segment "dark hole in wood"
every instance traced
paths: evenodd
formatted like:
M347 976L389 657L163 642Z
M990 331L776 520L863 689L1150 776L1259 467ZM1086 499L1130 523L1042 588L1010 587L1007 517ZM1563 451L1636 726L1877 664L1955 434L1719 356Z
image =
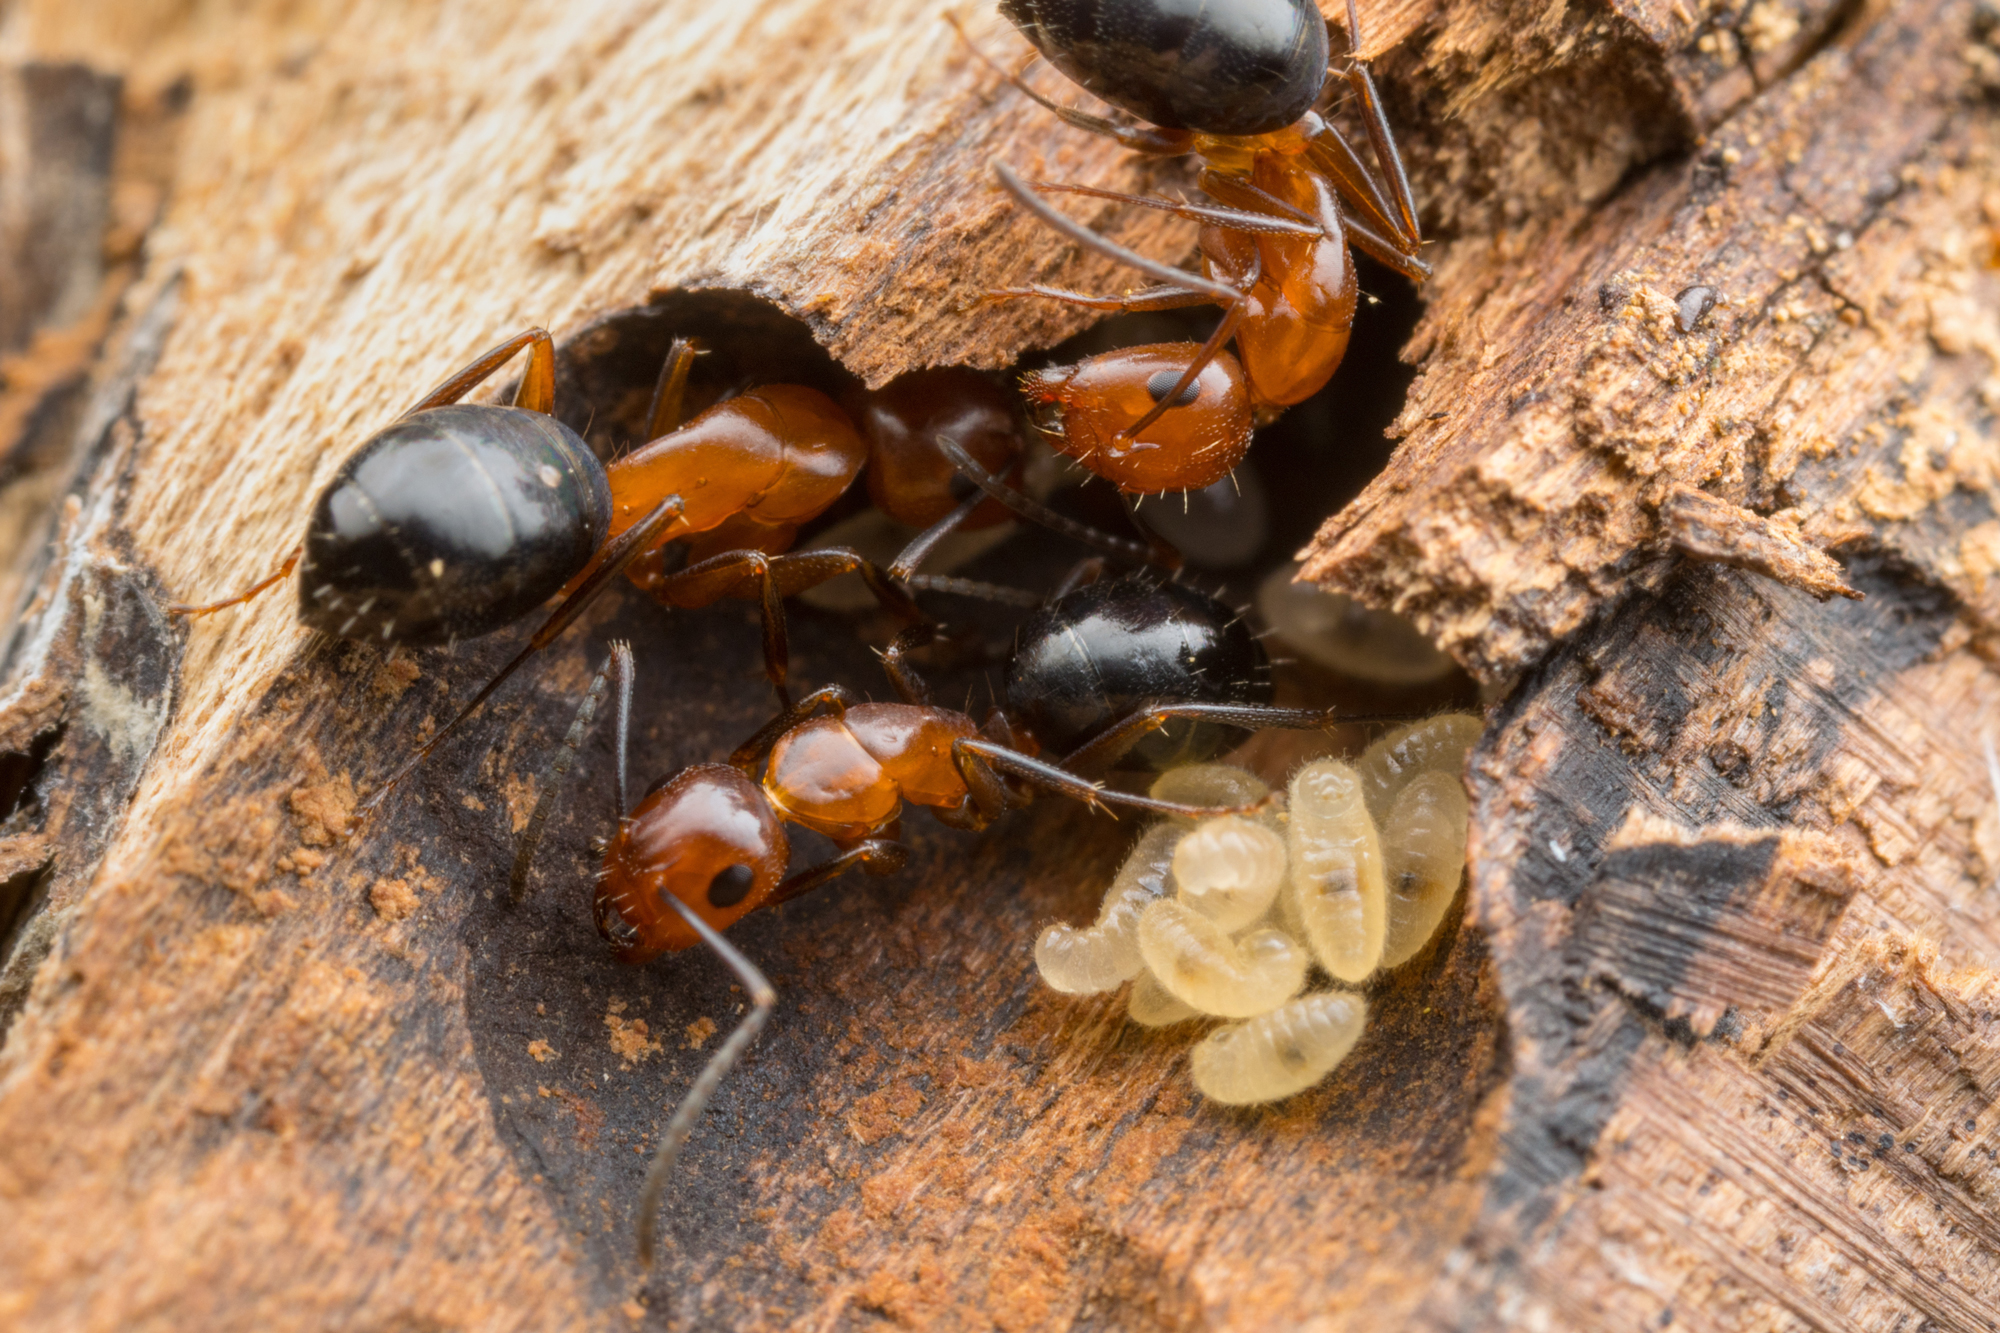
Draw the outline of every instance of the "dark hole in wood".
M35 800L33 787L45 768L50 756L62 740L65 728L59 726L35 737L27 751L0 752L0 830Z

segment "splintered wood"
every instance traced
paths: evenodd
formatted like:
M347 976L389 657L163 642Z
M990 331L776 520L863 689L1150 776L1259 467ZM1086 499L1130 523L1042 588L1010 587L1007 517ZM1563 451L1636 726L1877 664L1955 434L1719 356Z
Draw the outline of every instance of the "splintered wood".
M910 870L799 900L732 933L779 985L780 1011L688 1145L650 1276L631 1257L632 1205L667 1113L744 1002L710 958L625 970L608 960L581 904L609 786L600 749L545 844L536 894L506 910L507 865L542 762L610 636L634 640L643 680L635 778L720 758L770 716L753 622L726 609L668 619L630 597L596 611L354 839L339 834L355 804L513 649L515 638L396 658L301 632L287 593L188 628L160 608L261 578L295 541L307 503L352 447L470 354L531 323L555 330L578 427L638 412L667 336L695 316L828 348L859 384L932 363L1001 367L1082 327L1081 311L980 296L1029 281L1116 292L1137 280L1020 217L989 184L995 157L1034 177L1169 194L1192 178L1058 123L967 54L931 0L438 0L349 3L16 0L0 17L0 614L15 615L0 674L0 1324L25 1330L690 1328L1991 1329L2000 1303L2000 757L2000 641L1999 33L1974 1L1536 4L1523 0L1363 0L1363 26L1435 245L1394 459L1301 555L1309 578L1412 617L1498 700L1470 764L1469 884L1432 946L1369 987L1367 1031L1325 1085L1265 1108L1221 1110L1187 1090L1184 1040L1127 1027L1121 1001L1047 995L1029 951L1041 926L1087 917L1124 852L1123 834L1072 808L1024 811L981 839L910 824ZM878 681L870 649L842 625L800 616L793 657L813 681ZM1192 252L1190 223L1073 197L1072 214L1173 263ZM975 41L1013 68L1028 48L987 4L959 8Z

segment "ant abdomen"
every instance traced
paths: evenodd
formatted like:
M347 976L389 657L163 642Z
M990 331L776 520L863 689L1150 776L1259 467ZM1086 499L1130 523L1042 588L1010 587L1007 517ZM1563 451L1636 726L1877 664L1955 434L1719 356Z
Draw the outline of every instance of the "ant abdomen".
M1176 386L1201 349L1195 342L1135 346L1092 357L1075 365L1050 367L1024 375L1021 382L1033 423L1049 437L1054 447L1129 493L1201 489L1231 474L1247 452L1255 423L1242 365L1228 351L1217 353L1158 419L1132 439L1126 433Z
M1206 1097L1226 1105L1250 1105L1282 1099L1312 1087L1326 1077L1355 1046L1366 1024L1366 1003L1360 995L1344 991L1328 991L1297 997L1248 1021L1219 1027L1194 1046L1189 1057L1194 1085Z
M1065 75L1100 98L1154 125L1226 136L1258 135L1292 124L1312 106L1325 80L1329 53L1325 22L1309 0L1240 0L1192 7L1153 0L1001 0L1000 11Z
M344 462L315 504L303 544L299 587L301 623L341 637L426 647L486 635L516 621L560 590L603 542L612 520L612 499L604 470L581 438L551 415L515 408L463 404L438 407L404 418L378 433Z

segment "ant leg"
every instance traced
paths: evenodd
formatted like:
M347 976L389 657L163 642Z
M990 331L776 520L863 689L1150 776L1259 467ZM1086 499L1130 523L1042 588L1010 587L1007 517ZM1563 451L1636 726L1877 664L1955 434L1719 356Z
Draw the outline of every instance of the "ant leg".
M984 760L993 770L1008 773L1035 787L1078 800L1092 808L1109 813L1108 807L1112 804L1192 818L1255 812L1262 804L1222 806L1199 806L1161 800L1104 786L1051 764L989 741L963 737L953 742L953 755L963 775L972 756Z
M1036 181L1027 184L1039 193L1059 193L1093 197L1166 212L1176 216L1236 231L1263 234L1319 237L1325 232L1310 216L1247 184L1243 187L1254 191L1284 211L1282 215L1261 213L1230 207L1215 207L1072 184ZM1208 178L1216 173L1204 173L1204 189Z
M1032 89L1017 75L1005 70L971 41L955 14L947 12L945 18L971 53L996 74L1031 100L1072 126L1113 139L1131 151L1159 156L1181 156L1193 151L1193 137L1190 133L1149 126L1127 126L1057 103Z
M787 707L732 753L728 762L746 774L750 773L767 758L778 739L813 716L824 706L837 717L861 701L851 692L841 685L829 685L815 691L797 703Z
M907 628L896 636L880 655L882 666L898 696L905 703L925 707L931 704L930 690L913 666L905 660L907 652L926 645L936 638L936 626L928 623Z
M1330 180L1339 194L1383 232L1392 235L1399 231L1392 206L1383 194L1380 186L1345 136L1332 124L1321 121L1319 129L1310 136L1307 156Z
M1355 714L1333 709L1297 709L1258 704L1181 703L1148 705L1115 723L1064 757L1063 767L1081 773L1104 772L1145 736L1174 720L1207 721L1253 729L1282 728L1305 730L1321 729L1344 723L1371 723L1411 720L1425 715L1404 713Z
M942 540L958 528L987 499L982 492L969 496L948 514L912 539L891 563L885 573L891 581L906 583Z
M236 605L246 603L289 576L294 570L302 553L302 545L295 545L281 563L277 571L243 592L223 600L201 605L173 603L166 608L167 615L192 617L205 615Z
M1341 229L1350 244L1418 284L1432 276L1432 268L1420 259L1403 252L1371 226L1343 213L1340 218Z
M553 410L554 345L547 331L535 326L517 334L490 349L440 383L403 414L402 419L431 408L453 404L480 384L524 347L531 347L528 366L514 401L515 406L547 414Z
M672 340L667 357L663 363L648 411L645 439L649 442L669 434L682 423L687 383L694 359L707 351L698 340L678 337Z
M1241 294L1234 288L1150 258L1099 235L1048 204L1024 183L1005 163L994 160L993 168L1004 189L1024 208L1050 227L1086 248L1125 264L1164 284L1206 293L1219 304L1231 305L1239 303Z
M1125 263L1163 283L1210 294L1225 311L1221 323L1183 372L1178 382L1164 394L1157 397L1151 409L1118 435L1128 441L1159 419L1229 340L1245 313L1245 290L1254 285L1258 274L1251 271L1242 289L1155 261L1101 236L1051 206L1029 189L1007 165L996 160L992 165L1004 188L1021 206L1055 230L1088 249Z
M675 909L704 942L736 974L751 1002L751 1009L711 1057L670 1118L642 1185L635 1228L638 1254L642 1267L651 1268L655 1244L655 1214L682 1146L719 1085L769 1019L776 1002L777 992L761 971L697 913L669 893L661 897Z
M765 905L775 905L810 892L851 869L858 867L872 876L880 877L900 871L907 862L908 849L902 843L887 839L870 839L840 853L830 860L790 876L779 885Z
M1020 515L1074 540L1120 558L1145 562L1153 561L1157 552L1151 547L1101 532L1058 513L994 477L955 441L940 435L936 440L937 448L956 469L975 483L986 494Z
M852 571L860 574L880 605L907 624L929 623L908 593L886 578L876 566L851 548L830 546L772 556L753 550L724 553L655 581L648 590L665 605L686 608L706 606L729 596L743 595L753 586L761 597L766 672L783 705L788 706L788 631L783 599Z
M1176 309L1211 303L1212 298L1205 294L1191 291L1183 287L1155 286L1134 291L1121 296L1098 296L1070 289L1040 284L1031 284L1024 287L988 289L983 300L990 303L1019 299L1040 298L1107 313L1145 312Z
M1057 600L1081 588L1102 581L1106 572L1105 561L1100 557L1091 557L1079 562L1071 568L1050 595L1050 601Z
M616 640L610 646L610 655L591 681L572 724L558 748L557 753L538 778L540 793L518 847L509 880L509 903L516 906L524 899L532 863L546 824L575 764L615 670L620 682L618 819L626 814L624 783L625 752L634 666L630 645Z
M677 494L662 501L638 523L606 544L594 569L558 607L522 648L463 708L387 778L382 786L356 808L355 821L363 820L386 799L390 791L472 715L528 659L559 637L637 556L652 545L681 512L682 502Z
M1375 154L1386 176L1397 210L1401 236L1414 248L1422 239L1413 197L1404 164L1383 110L1378 92L1366 63L1358 54L1360 47L1358 8L1355 0L1346 0L1350 66L1346 76L1359 97L1365 126Z

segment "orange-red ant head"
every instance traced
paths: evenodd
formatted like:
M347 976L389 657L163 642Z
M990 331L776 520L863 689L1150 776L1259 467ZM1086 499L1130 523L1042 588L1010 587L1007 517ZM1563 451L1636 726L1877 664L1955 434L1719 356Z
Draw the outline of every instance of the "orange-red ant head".
M994 476L1006 479L1018 460L1022 447L1013 406L1005 390L978 373L963 367L914 371L865 396L856 417L871 446L867 480L871 502L896 521L913 527L928 527L944 518L973 492L933 443L940 434L953 440ZM968 529L994 525L1013 517L998 501L987 501L959 526Z
M1023 376L1022 386L1034 425L1049 435L1055 447L1130 493L1201 489L1227 476L1242 459L1251 441L1254 419L1244 376L1238 361L1226 351L1218 353L1160 417L1130 439L1126 432L1172 389L1200 349L1194 342L1137 346L1096 356L1073 366L1052 367Z
M711 764L691 767L649 794L625 820L607 849L593 904L598 928L622 962L638 964L700 942L694 932L664 898L673 895L720 931L767 901L783 879L789 856L789 843L781 823L757 784L732 767Z

